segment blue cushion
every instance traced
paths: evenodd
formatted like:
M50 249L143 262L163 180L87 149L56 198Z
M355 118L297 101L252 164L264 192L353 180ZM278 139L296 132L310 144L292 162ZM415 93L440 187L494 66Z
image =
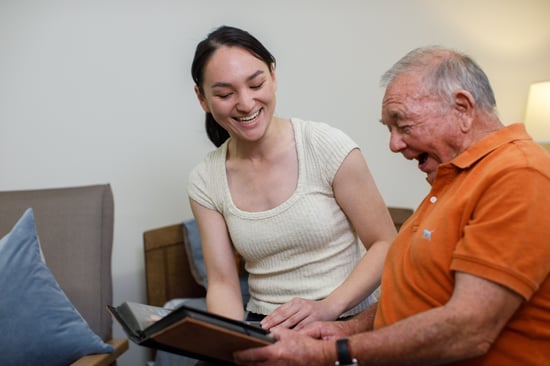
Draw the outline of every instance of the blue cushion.
M5 366L32 365L66 366L87 354L113 352L113 348L104 342L91 330L86 322L70 302L43 261L40 254L40 246L36 230L32 209L28 209L8 234L0 240L0 322L1 326L0 339L0 364Z
M198 227L194 219L183 222L186 230L188 242L187 241L188 246L185 247L189 261L190 270L196 282L203 287L207 289L207 278L205 265L203 257L201 242Z

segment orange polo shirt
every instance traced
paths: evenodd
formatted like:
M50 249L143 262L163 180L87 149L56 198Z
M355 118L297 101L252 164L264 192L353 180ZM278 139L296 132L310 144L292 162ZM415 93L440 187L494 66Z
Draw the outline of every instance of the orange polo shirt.
M527 135L521 123L507 127L480 141L448 163L441 164L430 193L403 227L390 249L382 278L382 291L375 322L375 328L383 327L420 312L444 305L450 299L454 285L454 271L472 274L505 286L523 297L525 301L503 330L489 352L484 356L458 363L454 365L494 365L503 366L550 365L550 218L550 155Z

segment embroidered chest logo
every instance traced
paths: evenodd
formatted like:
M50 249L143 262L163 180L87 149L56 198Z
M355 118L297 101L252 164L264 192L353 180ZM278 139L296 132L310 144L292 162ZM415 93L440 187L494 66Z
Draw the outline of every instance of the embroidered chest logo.
M431 240L431 238L433 231L432 231L425 229L423 231L422 238L427 240Z

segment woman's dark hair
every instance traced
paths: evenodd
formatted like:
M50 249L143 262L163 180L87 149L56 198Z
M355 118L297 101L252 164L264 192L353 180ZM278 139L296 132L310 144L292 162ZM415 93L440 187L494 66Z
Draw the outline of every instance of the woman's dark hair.
M192 77L200 93L204 95L203 80L204 67L214 52L219 48L223 46L233 46L240 47L247 50L256 57L264 62L270 68L275 65L276 61L273 55L253 36L247 32L238 28L223 25L214 30L202 41L197 46L191 68ZM207 135L217 148L220 146L229 138L229 133L216 122L211 113L206 113L206 118L205 123Z

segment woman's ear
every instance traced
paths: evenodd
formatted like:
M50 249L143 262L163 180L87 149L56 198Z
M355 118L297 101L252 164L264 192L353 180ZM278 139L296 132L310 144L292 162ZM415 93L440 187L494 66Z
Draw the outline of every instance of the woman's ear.
M195 85L194 88L195 93L200 104L204 112L209 113L211 113L207 102L205 97L204 97L200 91L199 87Z
M277 88L277 82L275 68L275 63L271 63L270 68L270 72L273 82L273 91L276 92Z
M461 89L453 93L454 105L454 110L458 115L460 119L460 123L461 129L465 132L470 130L472 125L475 113L476 103L471 93L465 90Z

